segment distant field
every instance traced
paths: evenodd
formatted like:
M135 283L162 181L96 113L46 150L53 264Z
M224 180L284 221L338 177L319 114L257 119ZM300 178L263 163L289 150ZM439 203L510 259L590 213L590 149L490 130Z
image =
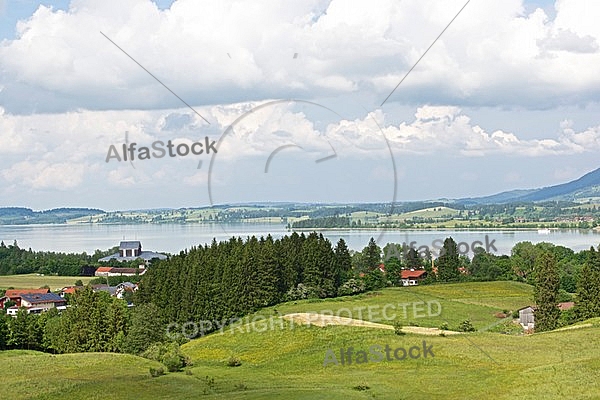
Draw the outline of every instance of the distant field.
M148 369L158 367L158 363L127 355L90 353L86 354L54 355L24 351L0 352L0 363L7 372L3 377L2 399L114 399L118 398L155 399L341 399L432 399L437 400L472 399L534 399L551 400L600 398L600 380L595 378L600 366L600 348L596 339L600 334L600 318L586 321L577 329L522 336L483 332L444 337L409 334L398 336L391 330L343 326L325 327L294 325L277 318L273 329L228 330L196 339L181 347L194 363L184 371L151 379ZM436 299L444 306L443 314L465 313L485 324L491 311L529 302L531 286L512 282L490 282L389 289L374 294L329 301L288 303L275 308L279 311L320 307L383 306L386 302L401 303L415 298ZM424 339L431 348L434 357L342 365L324 365L326 351L330 350L339 355L340 349L368 350L373 344L391 348L421 346ZM229 357L237 357L243 365L236 367L226 366ZM446 315L450 319L459 319L463 316Z
M458 210L447 207L434 207L432 208L427 208L401 214L400 217L403 219L418 217L425 218L437 218L447 216L455 216L459 214Z
M45 276L34 274L23 274L21 275L0 275L0 289L6 289L11 287L16 288L38 288L47 285L53 290L60 289L66 286L72 286L77 280L81 280L85 284L95 277L64 276L53 276L45 275Z

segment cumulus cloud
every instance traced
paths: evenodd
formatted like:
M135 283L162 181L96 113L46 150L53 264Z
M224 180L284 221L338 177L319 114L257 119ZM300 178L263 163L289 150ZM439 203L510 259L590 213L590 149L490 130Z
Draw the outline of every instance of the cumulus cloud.
M8 155L0 160L0 175L7 184L19 184L32 189L70 189L90 183L127 188L135 185L150 186L180 181L187 185L201 186L207 183L207 168L214 155L222 168L243 159L257 160L263 165L269 156L282 147L294 146L299 150L285 154L314 161L333 156L367 165L369 160L389 159L391 153L397 156L408 154L438 156L443 154L474 158L502 155L526 157L563 156L600 151L600 126L592 126L576 132L572 121L565 120L560 125L560 134L537 139L525 139L517 132L498 130L489 132L471 121L470 117L457 106L424 106L417 108L412 119L399 123L386 122L386 113L379 109L352 120L346 119L325 107L311 103L276 101L206 107L201 109L214 123L209 126L188 109L141 111L81 111L72 113L23 115L1 114L0 121L2 145L0 149ZM122 144L136 142L138 147L149 146L156 140L171 141L176 144L204 141L206 137L219 142L218 154L135 161L131 163L112 159L106 162L109 147L114 144L120 153ZM380 166L373 170L373 178L391 174Z
M397 151L419 154L435 154L449 149L458 152L464 156L486 156L497 154L540 157L550 155L569 155L600 150L600 126L589 128L582 132L576 132L567 125L562 125L563 129L561 134L558 138L530 139L520 138L514 133L497 130L493 132L487 132L479 126L471 123L470 117L464 114L458 107L438 106L423 106L416 111L414 121L396 126L389 126L385 128L386 137Z
M594 53L599 50L598 43L595 38L589 35L582 37L569 30L563 30L559 29L554 35L540 40L538 42L542 50L549 51L564 51L576 53Z
M83 181L84 173L87 169L86 164L78 164L62 162L55 163L51 163L44 161L30 162L32 161L24 161L15 164L6 170L2 171L2 175L8 182L21 184L22 183L34 189L46 189L65 190L72 189L80 185Z
M190 104L205 105L275 98L336 96L359 93L383 100L460 8L464 1L378 0L374 1L318 0L292 2L223 0L176 0L169 9L161 10L150 0L73 0L67 12L41 5L33 15L17 25L18 38L0 43L0 69L4 72L0 82L5 88L0 94L0 99L10 112L61 111L80 108L101 109L124 108L173 108L182 105L176 98L99 33L104 33ZM390 100L412 104L423 102L459 103L537 107L561 103L566 95L573 101L584 103L597 96L600 89L600 76L590 65L600 64L598 15L600 4L583 0L559 0L556 4L556 16L552 21L541 8L526 14L522 0L490 0L470 3Z

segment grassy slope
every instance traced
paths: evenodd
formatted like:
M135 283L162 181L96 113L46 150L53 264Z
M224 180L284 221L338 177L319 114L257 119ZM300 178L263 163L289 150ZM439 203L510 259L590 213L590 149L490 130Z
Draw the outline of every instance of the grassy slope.
M31 352L0 352L0 364L11 373L4 374L2 397L14 399L29 398L114 398L230 399L266 399L279 398L302 399L479 399L484 398L507 399L591 399L600 397L600 382L595 377L600 365L600 319L594 319L591 327L526 336L512 336L486 332L451 337L397 336L391 331L340 326L318 327L293 326L282 322L263 332L231 330L197 339L182 347L195 363L187 372L174 373L158 378L149 378L148 368L158 364L137 357L111 354L79 354L55 356ZM442 315L463 311L485 319L489 311L508 308L529 298L531 287L509 282L492 282L409 288L421 297L437 298L444 307ZM433 346L434 358L385 361L377 363L322 366L326 350L352 346L357 350L376 344L393 348L420 345L424 339ZM316 303L301 302L282 305L277 308L282 314L302 309L321 310L311 306L322 305L352 308L357 304L382 305L388 302L412 301L408 288L383 290L379 295ZM232 356L240 357L243 365L235 368L226 366L226 360ZM358 385L370 386L369 390L359 391L352 388Z
M47 276L49 275L42 276L35 274L23 274L21 275L8 275L0 276L0 289L6 289L10 287L17 288L39 288L47 284L52 290L60 289L66 286L72 286L79 278L85 284L95 277L65 276Z
M426 327L438 327L446 321L451 329L468 318L476 329L482 329L498 321L494 314L505 309L516 310L531 303L532 286L515 282L482 282L480 283L468 283L422 286L403 288L392 288L356 296L333 299L290 302L261 310L258 314L268 317L278 313L282 315L299 312L314 312L321 313L331 311L336 315L390 324L393 321L386 321L382 313L385 304L395 304L395 310L389 308L387 312L388 317L395 312L396 318L404 325L416 325ZM437 306L432 304L430 314L425 306L416 304L416 313L414 303L437 301L441 306L441 314L437 315ZM369 306L380 306L374 309L370 319L368 311ZM405 308L401 304L411 304ZM348 315L348 308L352 315Z

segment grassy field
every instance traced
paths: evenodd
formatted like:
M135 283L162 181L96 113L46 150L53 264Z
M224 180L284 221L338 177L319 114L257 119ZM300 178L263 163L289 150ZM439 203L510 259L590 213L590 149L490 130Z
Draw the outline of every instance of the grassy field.
M64 276L55 276L32 274L24 274L20 275L0 275L0 289L15 288L39 288L45 285L49 286L52 291L60 289L66 286L72 286L77 280L81 280L85 284L95 277Z
M564 399L600 399L600 381L595 377L600 366L600 317L576 329L522 336L484 332L442 337L410 334L399 336L388 330L342 326L321 327L292 325L278 319L274 329L225 331L194 340L181 347L194 363L184 371L151 379L148 369L158 363L127 355L89 353L55 356L41 353L21 351L0 352L0 362L8 373L4 374L2 398L13 399L87 398L186 399L368 399ZM509 282L410 287L414 295L437 300L444 306L442 314L452 319L451 312L465 312L485 324L489 312L529 301L531 287ZM339 349L367 350L372 345L409 348L422 345L423 340L432 349L433 357L399 360L385 360L378 362L324 365L326 352L330 349L339 355ZM277 308L280 313L323 305L350 308L360 305L380 305L410 301L408 290L386 289L378 294L333 301L288 303ZM231 367L226 363L232 356L241 360L241 366Z
M484 329L497 322L496 312L517 310L530 304L532 296L532 286L516 282L471 282L469 283L419 286L402 288L389 288L384 290L355 296L320 300L305 300L286 303L263 309L258 314L266 317L301 312L332 313L339 316L361 319L373 322L392 324L394 319L405 325L409 325L435 328L446 322L451 330L455 328L463 321L469 319L476 329ZM383 316L383 307L390 304L386 312ZM387 318L395 315L392 321ZM369 314L369 306L373 312Z

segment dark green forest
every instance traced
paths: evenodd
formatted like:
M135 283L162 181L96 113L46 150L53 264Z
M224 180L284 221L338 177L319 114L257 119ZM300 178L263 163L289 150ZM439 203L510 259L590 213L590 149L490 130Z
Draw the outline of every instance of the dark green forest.
M320 234L314 232L307 235L294 233L277 240L269 236L262 238L251 237L244 241L240 238L233 238L225 242L213 241L211 245L196 247L153 265L144 276L136 298L143 303L153 303L161 309L164 317L171 322L179 322L209 320L223 320L245 315L261 308L285 301L311 297L322 298L346 294L348 289L342 285L353 276L350 252L342 238L334 245Z

